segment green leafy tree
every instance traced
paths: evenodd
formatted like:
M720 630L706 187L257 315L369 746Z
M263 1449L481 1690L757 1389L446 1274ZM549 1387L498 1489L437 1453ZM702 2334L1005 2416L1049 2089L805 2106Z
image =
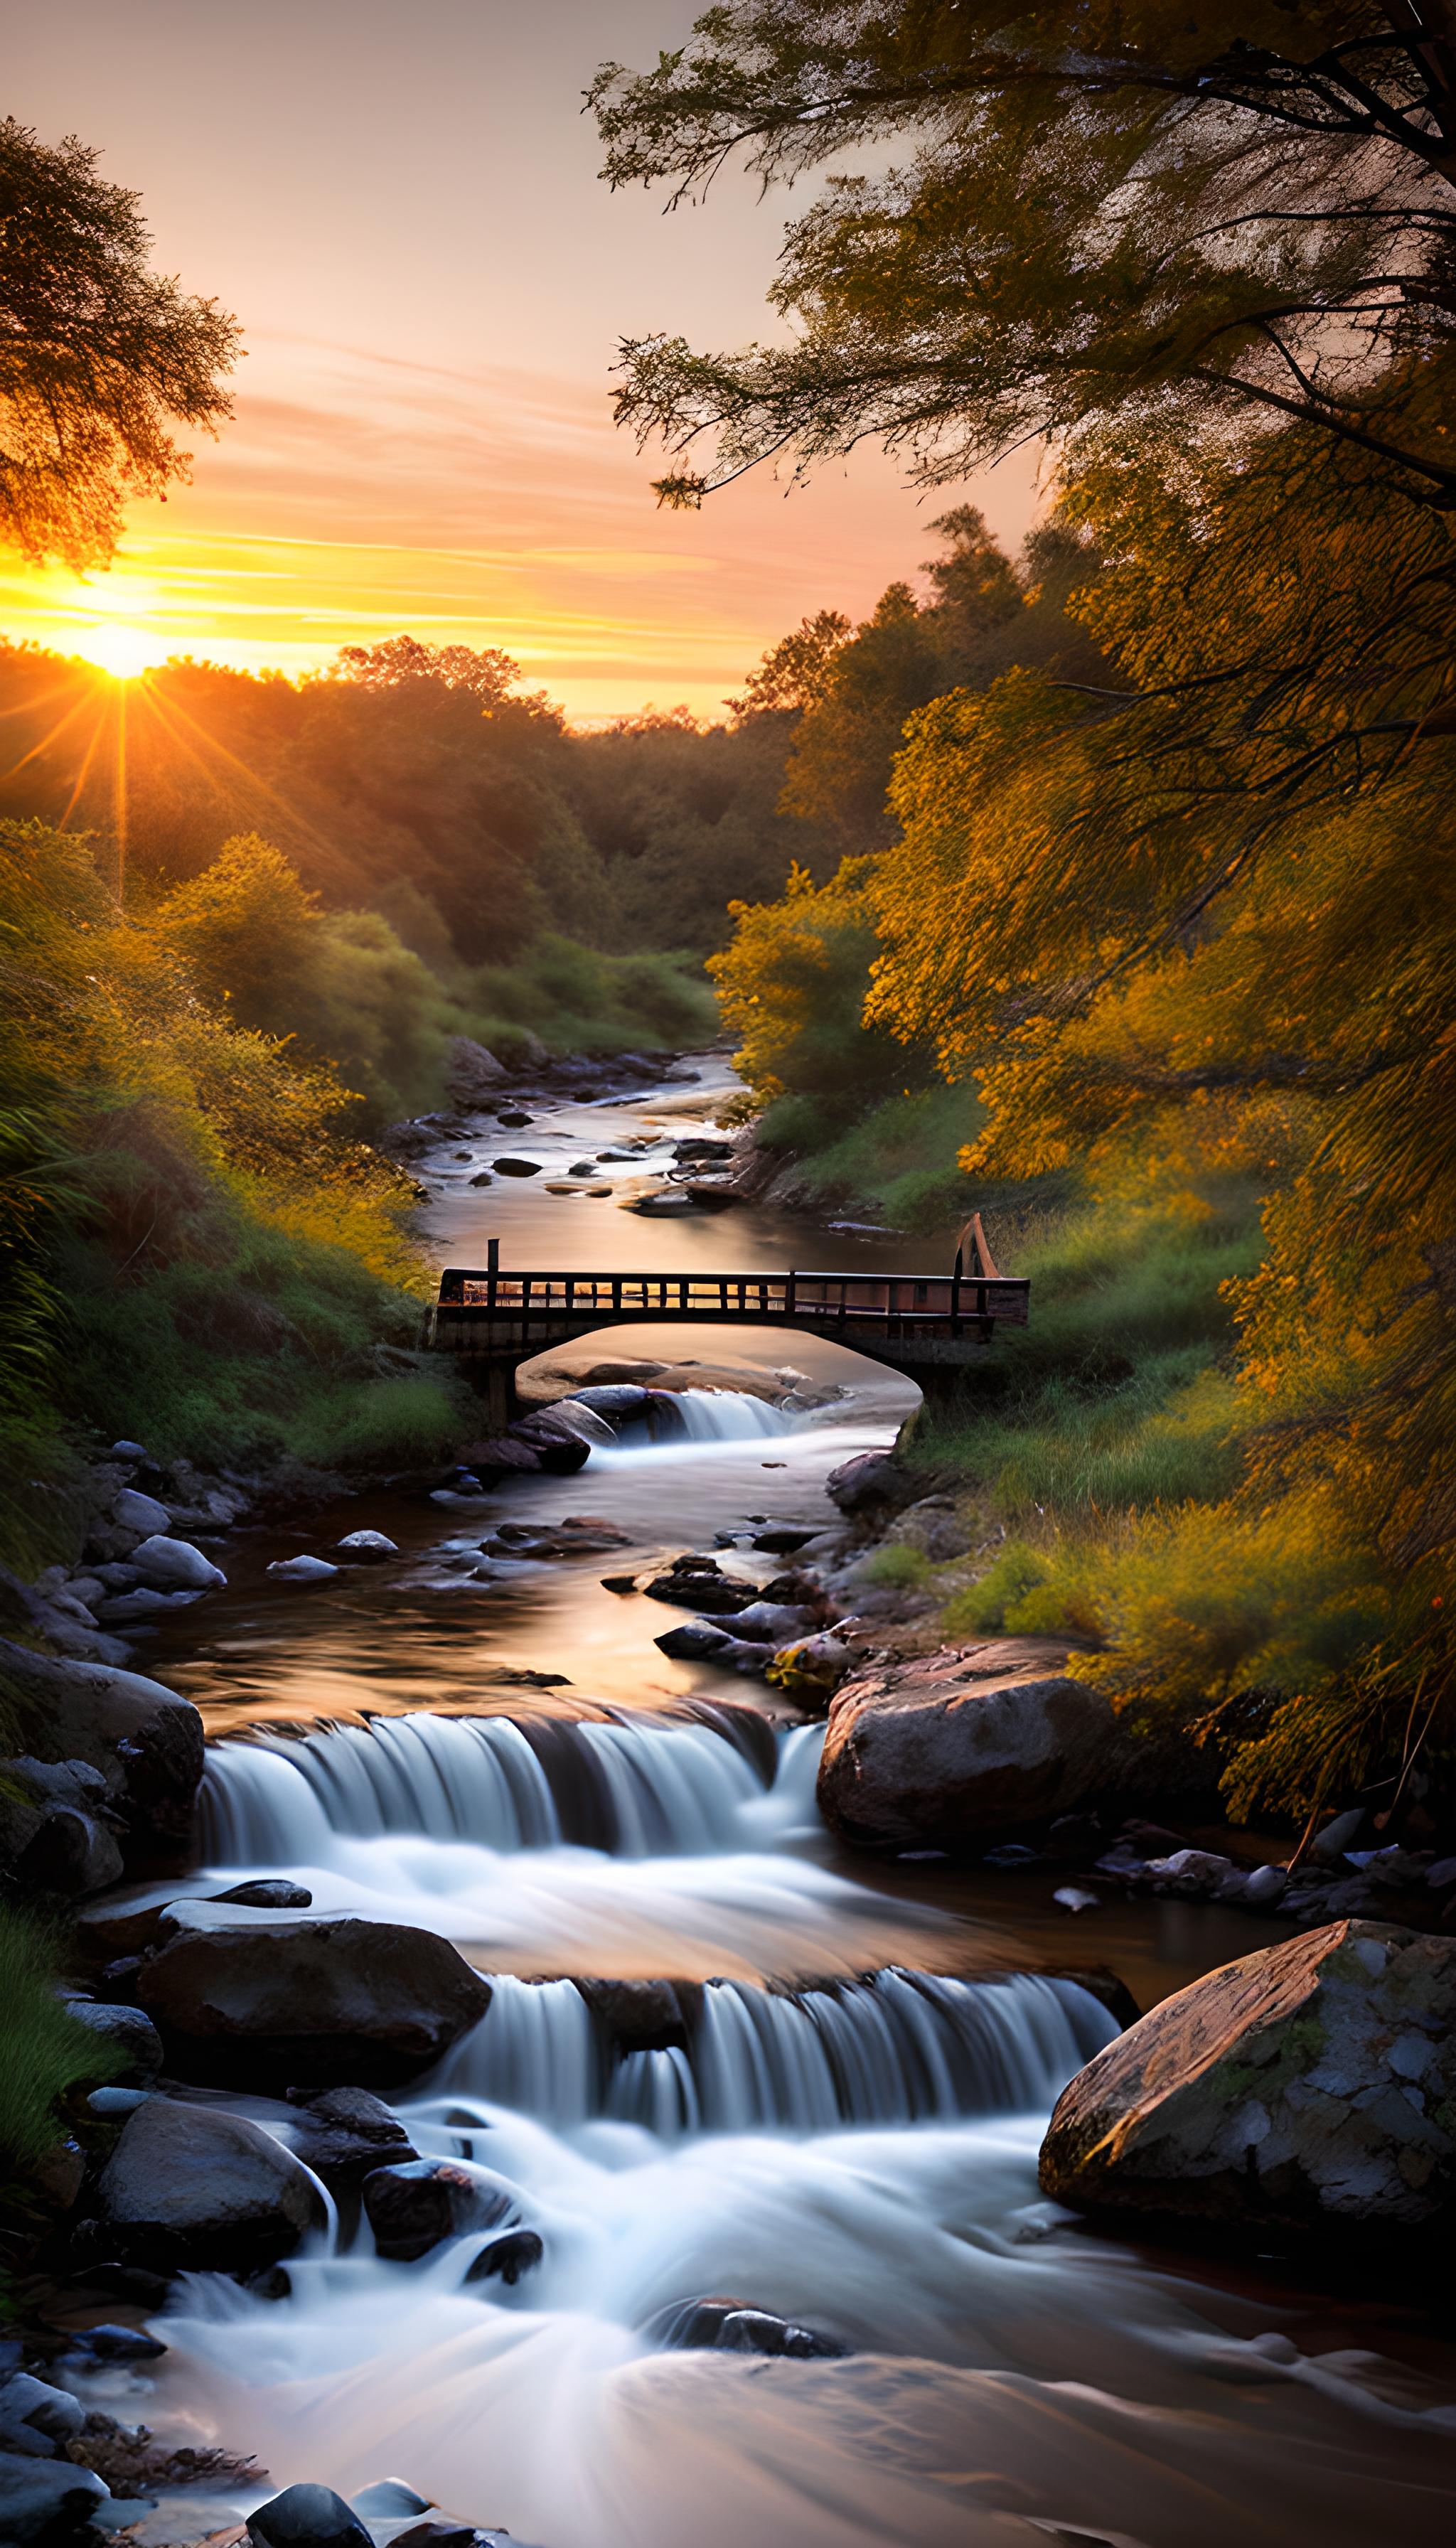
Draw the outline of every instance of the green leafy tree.
M849 153L914 147L881 176L832 174L815 205L790 228L771 299L795 324L787 342L718 356L662 335L625 343L618 416L677 456L660 496L686 504L773 454L807 464L874 435L902 451L924 484L952 482L1032 435L1073 435L1091 420L1159 421L1174 446L1220 435L1231 420L1297 421L1394 471L1412 499L1445 507L1456 496L1446 397L1410 402L1408 370L1450 343L1456 217L1456 26L1449 9L1347 0L1188 10L1156 0L1134 9L1072 0L1034 10L991 0L741 0L706 12L688 43L640 76L608 63L592 90L612 185L670 180L681 197L737 154L764 179L793 179Z
M817 704L825 694L836 655L854 634L852 621L840 611L825 609L803 619L798 627L769 650L745 682L743 694L726 702L740 721L750 716L770 714L796 715Z
M78 570L107 564L116 548L125 502L134 496L164 497L168 484L188 476L190 457L172 438L174 423L213 434L232 410L222 383L237 357L239 329L216 303L183 295L177 282L149 271L150 239L134 194L97 174L98 153L71 137L49 146L12 117L0 125L0 537L38 564L54 557Z

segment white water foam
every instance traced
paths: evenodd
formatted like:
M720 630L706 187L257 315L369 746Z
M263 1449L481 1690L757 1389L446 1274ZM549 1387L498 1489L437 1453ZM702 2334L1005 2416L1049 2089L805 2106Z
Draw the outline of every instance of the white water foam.
M202 1807L209 1888L285 1869L310 1887L317 1909L427 1927L454 1940L484 1967L795 1978L853 1973L890 1962L934 1961L955 1931L943 1914L894 1902L795 1855L820 1832L812 1791L823 1731L801 1727L778 1739L776 1777L768 1788L738 1745L702 1726L554 1724L542 1756L508 1718L440 1718L423 1713L297 1737L220 1744L211 1748ZM560 1834L584 1793L605 1847L569 1846ZM237 1913L255 1924L288 1915Z
M425 2084L443 2097L514 2108L563 2129L603 2114L667 2138L685 2132L831 2131L843 2125L906 2125L987 2113L1035 2111L1048 2105L1067 2078L1117 2032L1102 2004L1071 1982L1023 1975L977 1984L891 1969L864 1980L789 1996L725 1981L711 1982L689 2006L684 2044L617 2054L572 1981L530 1984L511 1976L493 1976L492 2008Z

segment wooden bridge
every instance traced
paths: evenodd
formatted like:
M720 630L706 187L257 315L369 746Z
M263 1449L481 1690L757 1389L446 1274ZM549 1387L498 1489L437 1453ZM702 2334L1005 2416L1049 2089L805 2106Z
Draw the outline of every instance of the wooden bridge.
M991 1258L977 1216L962 1232L953 1272L945 1276L803 1272L571 1273L502 1271L494 1240L486 1269L448 1268L441 1274L438 1301L426 1317L424 1343L457 1358L489 1393L494 1423L509 1416L515 1369L534 1354L608 1326L636 1323L751 1324L819 1334L929 1383L982 1355L1000 1325L1028 1323L1030 1282L1000 1274Z

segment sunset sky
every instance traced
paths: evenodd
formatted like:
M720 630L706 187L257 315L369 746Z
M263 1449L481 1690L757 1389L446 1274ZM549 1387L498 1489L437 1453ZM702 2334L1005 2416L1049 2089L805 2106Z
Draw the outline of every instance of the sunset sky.
M654 468L610 422L608 376L618 336L663 328L733 344L775 325L762 299L791 199L730 174L702 206L665 216L661 197L610 195L595 177L600 147L580 96L603 56L643 64L686 34L697 0L254 0L245 12L172 0L69 0L11 24L6 107L50 141L71 131L103 150L103 173L141 192L160 266L237 313L247 333L232 425L197 447L195 485L132 510L121 556L103 577L0 565L0 629L133 672L177 652L296 672L326 661L339 644L408 630L425 640L502 645L579 719L682 701L711 715L765 647L807 612L830 603L863 614L890 577L911 573L934 546L928 522L956 497L917 498L878 453L864 452L792 494L764 476L727 491L698 515L660 514L648 487ZM1037 509L1030 460L997 471L971 490L1003 537L1018 539Z

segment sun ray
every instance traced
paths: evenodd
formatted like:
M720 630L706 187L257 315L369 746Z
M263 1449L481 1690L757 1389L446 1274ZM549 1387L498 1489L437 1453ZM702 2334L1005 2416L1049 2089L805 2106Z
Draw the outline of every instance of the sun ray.
M86 707L94 692L84 689L70 710L17 762L0 775L0 785L5 785L18 776L30 763L55 743Z
M108 720L108 703L103 699L98 710L97 719L80 765L70 796L58 820L56 829L65 831L82 795L95 754Z

